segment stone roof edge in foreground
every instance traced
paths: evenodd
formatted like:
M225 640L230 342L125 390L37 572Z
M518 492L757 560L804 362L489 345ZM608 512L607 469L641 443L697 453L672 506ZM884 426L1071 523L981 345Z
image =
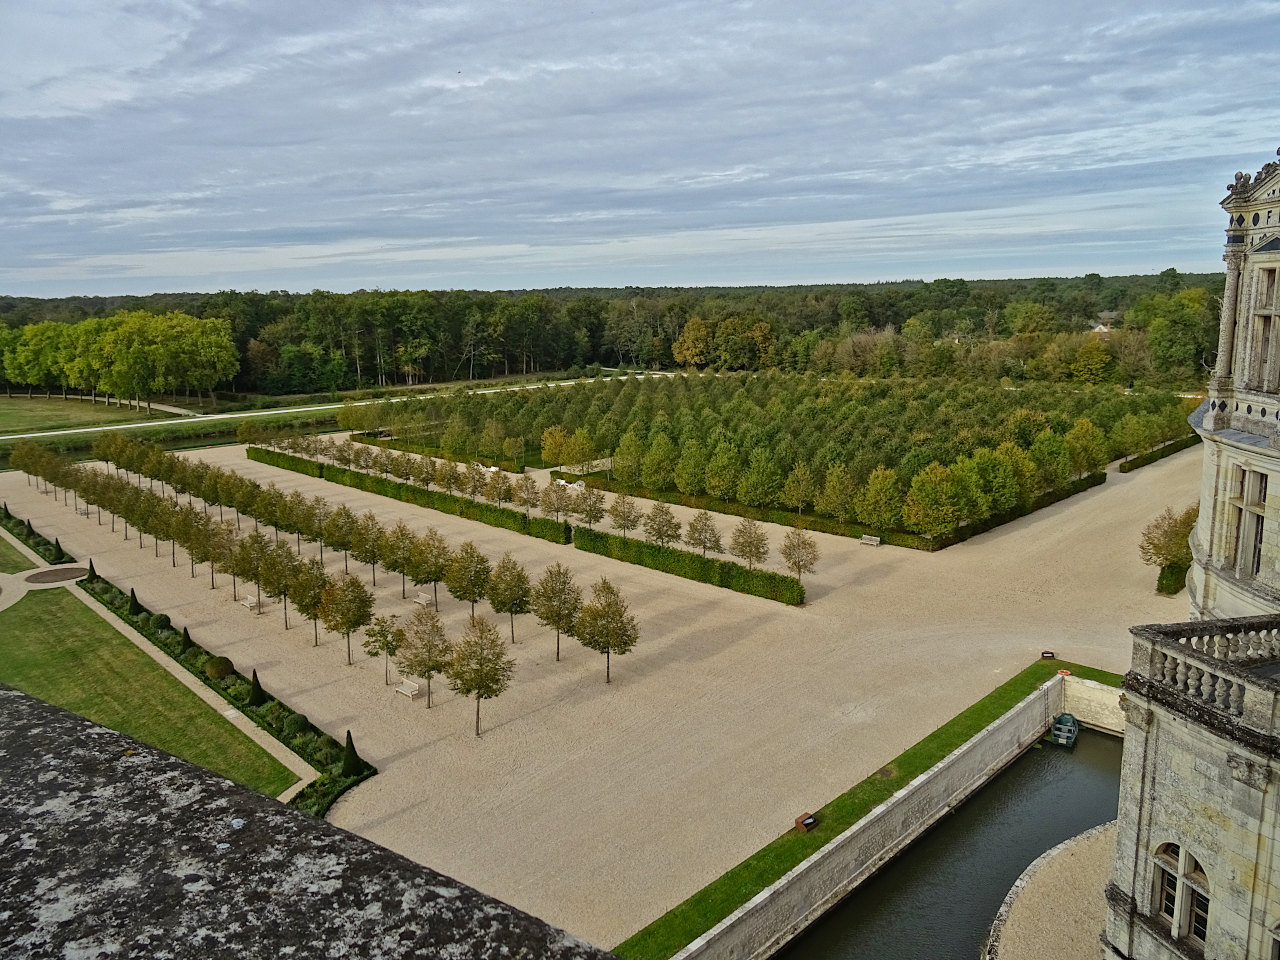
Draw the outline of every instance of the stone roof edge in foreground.
M603 960L611 955L510 906L366 840L61 709L0 684L0 955L159 956L174 958L350 956L370 960L401 958L533 958Z

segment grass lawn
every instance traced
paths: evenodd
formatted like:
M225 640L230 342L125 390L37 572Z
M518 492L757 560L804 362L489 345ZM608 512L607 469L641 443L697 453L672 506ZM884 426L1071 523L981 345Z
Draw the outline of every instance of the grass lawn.
M0 435L93 426L102 424L143 421L147 420L145 409L140 413L128 407L107 406L101 402L91 403L87 400L52 398L16 396L6 397L0 396ZM172 414L156 411L152 419L172 419Z
M1061 669L1069 669L1077 676L1119 688L1122 676L1059 660L1039 660L894 759L885 769L888 775L873 774L817 811L818 825L811 833L787 832L613 949L614 954L627 960L665 960L752 898L926 770L943 759L1020 702Z
M15 547L2 537L0 537L0 573L6 573L11 574L34 568L35 564L28 559Z
M63 588L29 593L16 604L0 613L0 681L13 687L219 773L247 787L275 797L298 779L295 775Z

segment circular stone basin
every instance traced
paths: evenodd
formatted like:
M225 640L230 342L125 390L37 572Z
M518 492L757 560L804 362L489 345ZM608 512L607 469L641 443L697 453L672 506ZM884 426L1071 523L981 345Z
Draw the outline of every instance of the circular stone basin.
M88 572L87 568L73 567L57 567L38 571L25 578L25 582L35 584L42 584L59 582L78 579L86 576Z

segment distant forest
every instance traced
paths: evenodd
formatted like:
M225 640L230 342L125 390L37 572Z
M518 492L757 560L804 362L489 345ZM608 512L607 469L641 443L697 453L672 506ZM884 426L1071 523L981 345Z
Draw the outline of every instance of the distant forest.
M226 320L229 324L239 368L224 382L235 391L286 394L484 378L507 374L563 371L595 365L655 368L770 369L878 376L946 376L1021 380L1197 384L1204 380L1216 346L1217 305L1223 284L1222 274L1183 274L1171 269L1157 275L990 281L952 279L866 284L715 288L556 289L537 291L405 291L160 293L143 296L40 298L0 296L0 319L9 330L4 342L14 345L17 328L49 322L65 324L132 311ZM1090 332L1100 321L1113 327L1102 337Z

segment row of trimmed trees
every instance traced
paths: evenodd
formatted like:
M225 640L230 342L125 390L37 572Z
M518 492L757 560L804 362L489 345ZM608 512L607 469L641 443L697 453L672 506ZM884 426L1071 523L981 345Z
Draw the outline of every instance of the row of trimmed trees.
M176 566L176 547L188 553L193 578L198 564L209 564L211 590L218 572L230 576L235 600L239 583L253 583L258 591L256 610L262 611L261 594L282 601L287 630L289 602L313 624L313 645L319 645L319 623L345 638L348 664L352 663L351 634L366 627L365 649L389 656L404 646L409 663L421 668L425 661L412 659L414 644L394 617L375 617L372 591L348 572L332 577L320 557L305 558L285 541L268 539L256 526L266 518L249 505L244 512L256 522L254 531L237 535L235 522L210 516L208 501L197 506L142 486L145 470L137 480L68 461L28 440L14 447L13 466L52 485L65 502L72 493L75 508L82 502L109 514L113 532L119 517L127 540L130 526L137 530L140 550L143 533L153 537L157 557L162 539L171 543L171 563ZM418 537L402 522L378 535L371 531L377 521L371 513L362 518L367 535L405 544L408 565L400 571L420 586L432 583L433 607L425 608L438 625L438 598L433 590L443 580L452 597L472 605L467 635L449 650L447 669L437 656L432 672L443 672L459 694L485 699L501 694L507 684L486 646L493 625L476 626L475 604L487 598L496 613L508 613L515 643L514 615L533 612L542 624L556 630L558 661L562 634L577 637L583 645L606 655L606 683L611 681L611 655L627 653L638 639L638 627L619 591L604 578L592 587L592 600L585 605L569 571L556 563L534 584L509 552L494 566L469 540L453 551L434 528ZM168 471L175 492L184 492L178 472ZM322 548L327 543L323 531L315 535ZM420 626L428 614L414 613ZM497 679L481 681L487 670ZM126 456L138 452L121 447Z
M578 489L553 479L540 489L531 474L522 474L514 481L501 470L489 471L473 463L464 469L454 463L344 440L340 442L312 435L277 439L265 444L270 448L314 459L325 459L344 467L393 476L428 488L434 482L447 492L458 491L473 498L483 498L501 507L504 498L529 512L531 507L556 520L577 518L591 528L606 516L623 537L640 528L649 542L665 547L683 543L703 554L726 552L721 535L710 511L700 510L684 529L668 504L656 501L645 514L633 498L625 494L616 495L606 510L604 494L590 486ZM769 544L766 529L751 518L741 518L730 536L728 551L752 569L768 560ZM803 531L795 528L786 534L779 551L785 565L799 578L814 569L820 557L815 540Z

